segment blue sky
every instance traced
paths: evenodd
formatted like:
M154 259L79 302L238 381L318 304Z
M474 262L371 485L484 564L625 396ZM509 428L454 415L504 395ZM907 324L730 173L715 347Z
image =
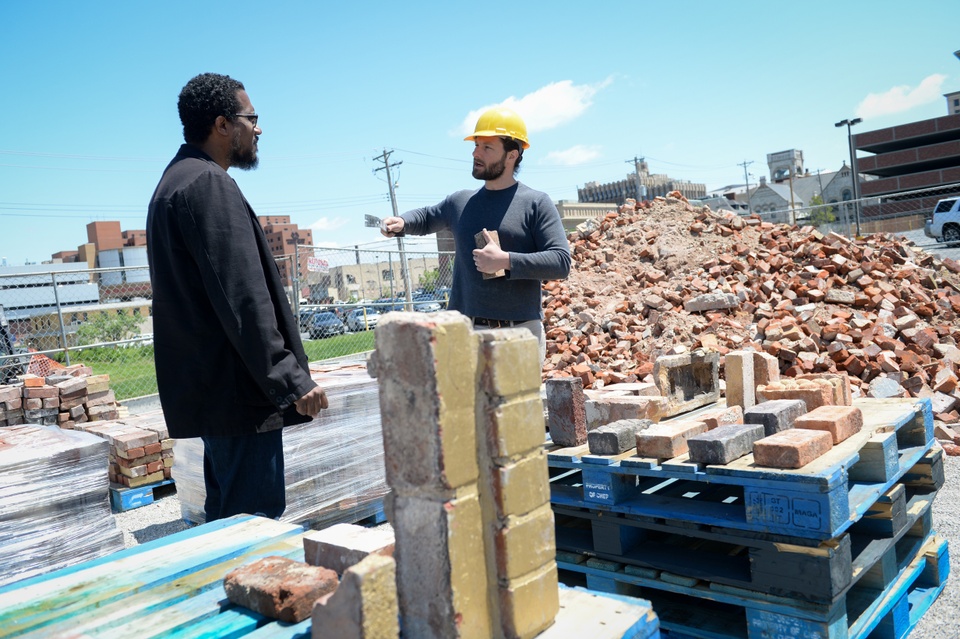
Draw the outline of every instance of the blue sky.
M363 227L363 215L390 216L388 185L375 157L391 149L399 211L437 202L452 191L479 186L470 176L471 143L463 142L481 108L502 103L514 106L527 120L532 146L524 158L520 180L559 199L576 200L578 185L624 179L634 156L645 156L652 172L705 183L708 189L744 182L741 162L750 161L751 182L766 173L766 153L801 148L809 170L835 171L848 157L846 130L833 125L844 118L863 117L855 133L947 114L943 93L960 90L959 2L922 0L907 3L881 0L792 3L695 1L569 2L290 2L116 1L80 2L5 0L0 8L0 115L0 254L11 266L40 261L85 242L87 222L119 219L124 230L144 229L147 203L165 165L183 140L175 100L185 81L200 72L227 73L243 82L261 119L260 168L252 172L231 171L259 215L288 215L325 247L379 243L379 232Z

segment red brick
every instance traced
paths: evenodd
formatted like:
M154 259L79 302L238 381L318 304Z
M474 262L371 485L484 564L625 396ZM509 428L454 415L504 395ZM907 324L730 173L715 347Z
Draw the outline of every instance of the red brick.
M863 416L860 408L849 406L823 406L797 418L794 423L794 428L801 428L828 431L832 437L833 444L837 444L847 439L861 430L863 425Z
M315 602L322 596L335 590L338 584L337 574L333 570L312 566L283 557L271 556L233 570L224 579L224 588L230 602L271 618L290 623L297 623L310 617Z
M759 466L796 469L806 465L827 452L832 448L832 437L829 432L805 429L789 429L775 434L755 442L753 447L754 461Z

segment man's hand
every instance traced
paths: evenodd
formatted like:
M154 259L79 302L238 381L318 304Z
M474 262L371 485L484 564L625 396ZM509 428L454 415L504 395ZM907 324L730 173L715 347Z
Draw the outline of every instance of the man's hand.
M319 387L315 387L295 402L296 411L303 415L314 417L319 413L321 409L328 409L328 400L323 390Z
M497 271L510 269L510 260L509 253L503 251L500 247L493 239L489 231L484 228L483 233L487 243L482 249L474 249L472 253L477 270L483 273L496 273Z
M387 237L394 237L403 232L405 225L403 218L399 217L386 217L381 222L381 234Z

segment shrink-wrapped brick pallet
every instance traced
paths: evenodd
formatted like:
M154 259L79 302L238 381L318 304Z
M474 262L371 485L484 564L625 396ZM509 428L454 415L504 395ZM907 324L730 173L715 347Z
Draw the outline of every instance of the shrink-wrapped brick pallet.
M111 513L107 473L108 445L103 439L86 433L62 430L55 426L25 424L0 428L0 586L22 579L96 558L124 549L123 537Z
M325 390L330 406L309 423L284 429L284 455L287 507L281 520L312 526L360 519L375 512L387 490L384 473L383 450L377 380L371 379L363 362L335 365L311 365L312 377ZM193 523L204 523L203 447L200 438L175 440L173 478L176 483L183 519Z

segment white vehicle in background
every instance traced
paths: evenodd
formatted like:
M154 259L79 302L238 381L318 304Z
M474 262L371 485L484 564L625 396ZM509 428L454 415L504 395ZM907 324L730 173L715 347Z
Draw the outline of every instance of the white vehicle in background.
M926 221L924 231L925 235L946 244L960 243L960 206L960 197L956 197L939 200L934 208L931 219Z

